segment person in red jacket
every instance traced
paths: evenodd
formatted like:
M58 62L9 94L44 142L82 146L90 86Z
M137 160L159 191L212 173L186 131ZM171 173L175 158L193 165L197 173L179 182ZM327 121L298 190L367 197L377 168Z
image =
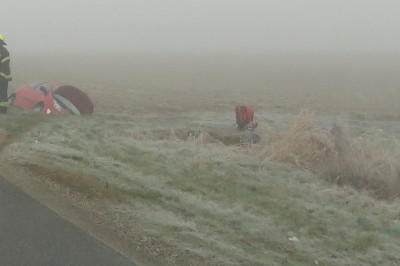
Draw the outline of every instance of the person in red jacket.
M0 36L0 114L5 114L7 113L8 103L8 82L12 81L12 76L10 66L10 56L8 50L4 47L6 44L4 41L4 37L1 33Z
M258 122L254 120L253 121L254 116L254 112L252 108L247 106L237 106L235 109L237 126L239 130L247 130L254 131L254 129L258 126Z

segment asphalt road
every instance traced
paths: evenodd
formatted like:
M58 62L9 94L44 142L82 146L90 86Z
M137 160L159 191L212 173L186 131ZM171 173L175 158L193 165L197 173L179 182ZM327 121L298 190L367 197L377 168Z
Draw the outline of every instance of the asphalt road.
M88 266L92 265L101 266L99 265L112 266L135 265L126 258L101 242L92 237L87 233L59 216L55 213L29 196L13 185L8 182L2 177L0 177L0 266L11 266L15 265L22 266L27 265L31 266L82 265Z

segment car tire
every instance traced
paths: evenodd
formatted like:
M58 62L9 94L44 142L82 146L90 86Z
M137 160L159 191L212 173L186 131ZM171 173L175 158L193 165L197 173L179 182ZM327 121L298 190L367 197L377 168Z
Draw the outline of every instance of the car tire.
M13 105L15 100L16 96L17 95L13 94L9 96L8 99L8 103L10 106Z
M32 110L36 112L41 112L43 110L44 104L42 103L38 103L38 104L34 106Z

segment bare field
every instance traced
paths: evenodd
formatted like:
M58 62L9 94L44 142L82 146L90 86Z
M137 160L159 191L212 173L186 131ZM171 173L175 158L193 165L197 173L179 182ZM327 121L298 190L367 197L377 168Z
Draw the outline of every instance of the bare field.
M389 119L397 119L400 108L398 104L399 94L400 71L399 56L393 55L380 56L376 55L364 56L250 56L206 56L202 57L178 56L105 56L96 57L82 56L56 56L15 58L13 63L16 73L16 77L10 88L14 88L29 80L50 80L62 85L72 83L88 92L93 99L99 112L126 112L131 113L144 112L148 113L210 111L224 112L231 111L238 104L252 105L257 110L271 110L279 112L299 113L301 109L308 108L317 112L359 116L365 118L375 117Z
M400 125L399 116L400 82L398 56L372 56L244 57L237 56L195 57L172 56L78 57L17 58L13 63L15 76L11 89L31 80L45 80L74 85L86 91L95 104L95 114L88 117L68 116L44 116L12 108L8 116L1 117L2 167L9 174L13 167L48 183L68 191L81 199L76 205L104 228L113 231L125 246L120 248L145 265L356 265L360 264L399 265L400 236L399 167L396 159L400 151ZM235 132L234 107L241 104L253 106L260 125L256 132L263 137L260 145L246 142L248 135ZM351 150L345 152L352 159L338 160L337 141L348 141ZM346 132L346 138L333 138L335 124ZM297 115L305 108L315 111L313 116ZM351 182L355 178L362 179L364 183Z

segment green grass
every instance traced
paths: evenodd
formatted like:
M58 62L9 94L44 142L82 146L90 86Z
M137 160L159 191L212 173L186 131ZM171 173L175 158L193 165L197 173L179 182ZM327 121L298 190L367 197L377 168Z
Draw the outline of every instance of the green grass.
M192 141L185 141L174 133L185 122L185 130L201 130L211 132L234 130L226 121L227 114L216 115L211 113L177 115L166 123L168 116L158 115L139 116L124 114L95 114L90 117L64 116L58 117L36 116L12 109L12 114L21 123L26 120L33 121L18 129L14 123L13 132L19 131L19 140L8 145L5 151L22 165L30 164L44 167L43 161L51 160L53 166L61 172L71 170L85 176L91 176L127 194L130 202L128 213L148 226L148 230L164 239L207 258L212 263L258 265L311 265L318 261L320 265L398 264L400 221L398 200L388 201L379 201L367 192L360 192L348 187L337 187L312 174L298 170L289 165L273 163L252 155L250 147L226 146L218 142L198 144ZM260 120L267 118L271 124L284 128L282 121L295 119L287 115L271 115L259 113ZM316 124L322 128L326 122L326 117L317 117ZM365 131L373 130L373 122L364 126ZM300 242L293 242L288 239L295 235ZM165 132L161 136L151 132Z

